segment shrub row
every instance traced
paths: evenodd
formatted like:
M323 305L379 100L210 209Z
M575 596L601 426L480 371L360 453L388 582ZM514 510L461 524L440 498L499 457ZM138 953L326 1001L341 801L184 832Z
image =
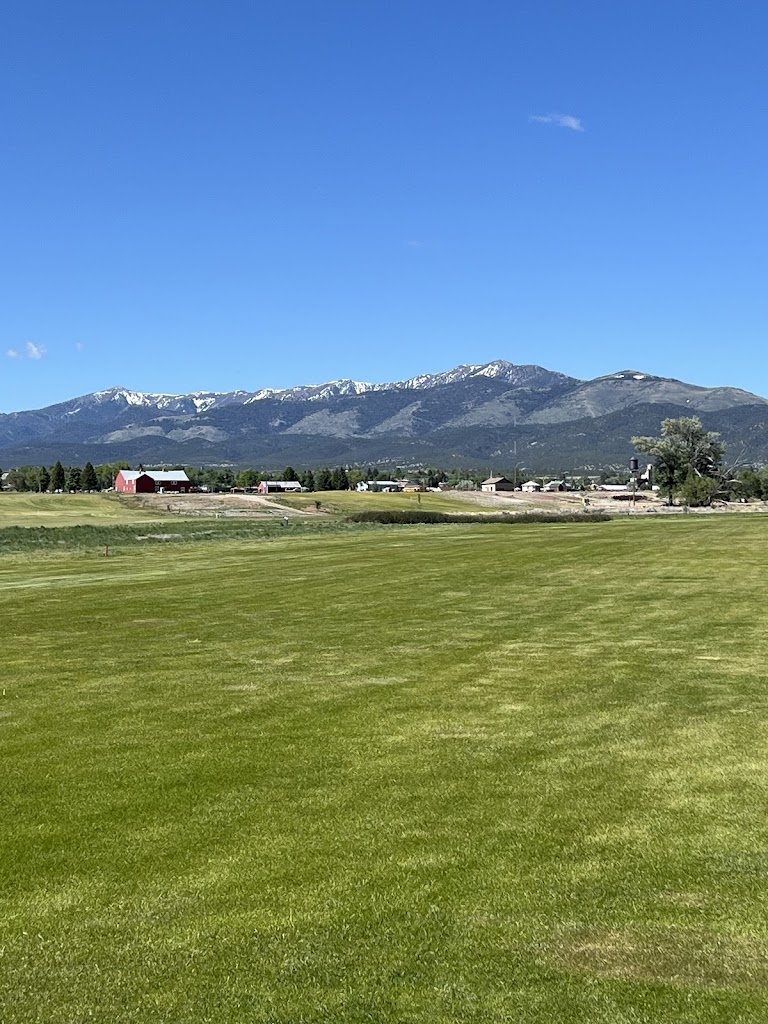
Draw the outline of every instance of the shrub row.
M352 528L337 520L291 519L287 530L278 520L185 521L179 518L158 523L27 527L16 526L0 527L0 554L31 552L45 550L72 551L103 550L107 545L116 552L126 548L203 542L252 541L284 537L296 534L345 531Z
M519 524L534 523L606 522L612 518L607 514L592 512L573 512L563 513L529 512L517 514L488 515L476 514L451 514L434 511L408 510L369 510L350 514L346 521L358 523L403 524L490 523Z

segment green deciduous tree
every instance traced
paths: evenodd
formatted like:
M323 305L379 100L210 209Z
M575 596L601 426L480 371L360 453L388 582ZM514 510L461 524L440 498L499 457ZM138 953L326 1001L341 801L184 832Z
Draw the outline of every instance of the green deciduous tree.
M718 487L708 484L696 484L696 478L707 481L719 481L725 449L716 433L706 431L698 417L681 417L662 420L660 437L632 437L632 443L638 452L652 456L656 459L656 476L662 492L666 494L670 504L678 493L689 504L709 504Z
M95 471L97 476L100 488L102 489L113 488L116 477L121 470L128 470L131 468L129 462L119 461L118 462L101 464L95 467Z
M678 494L679 500L686 506L699 507L709 505L720 489L720 484L718 480L711 477L697 475L694 471L690 470L679 489Z
M9 489L21 492L37 489L36 485L37 481L31 482L28 472L29 467L20 467L9 470L6 481L6 485Z
M244 488L253 488L257 487L261 479L261 474L257 471L253 469L243 469L237 476L235 482L236 486Z

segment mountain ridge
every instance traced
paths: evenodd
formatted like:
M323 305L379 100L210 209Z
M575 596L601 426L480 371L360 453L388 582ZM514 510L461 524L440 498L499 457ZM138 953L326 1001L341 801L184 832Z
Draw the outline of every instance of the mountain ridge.
M226 392L197 391L186 394L147 393L116 386L36 410L0 414L0 465L56 460L58 450L76 453L81 460L190 462L277 465L282 458L296 463L385 461L398 452L397 459L464 462L523 453L530 468L551 468L540 461L566 459L569 466L601 459L607 464L628 456L632 434L655 432L663 415L696 414L706 418L709 429L744 432L755 460L768 461L768 400L739 388L708 388L636 370L621 370L586 381L532 364L516 365L503 359L483 364L464 364L437 374L421 374L404 381L373 383L347 379L284 389L239 390Z

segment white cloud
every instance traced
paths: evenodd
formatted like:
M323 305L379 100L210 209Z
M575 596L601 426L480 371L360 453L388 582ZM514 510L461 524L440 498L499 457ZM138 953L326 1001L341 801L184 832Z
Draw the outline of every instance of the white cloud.
M47 351L44 345L35 343L30 341L25 343L22 349L18 348L10 348L6 350L6 357L12 359L27 359L37 361L43 359Z
M25 345L25 353L27 358L35 361L42 359L46 353L46 348L42 345L38 345L32 342L27 342Z
M529 121L544 124L550 124L570 129L574 131L583 132L584 128L580 118L570 115L552 113L544 115L530 115Z

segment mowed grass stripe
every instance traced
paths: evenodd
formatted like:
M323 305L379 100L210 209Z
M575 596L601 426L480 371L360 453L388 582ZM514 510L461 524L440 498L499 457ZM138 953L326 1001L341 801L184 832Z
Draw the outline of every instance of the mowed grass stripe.
M760 1021L768 1008L768 929L762 905L766 842L765 549L768 521L733 519L564 526L408 528L125 553L109 563L57 554L51 563L9 560L4 573L51 586L0 590L5 690L2 705L4 829L0 841L3 902L0 1006L3 1021L261 1021Z

